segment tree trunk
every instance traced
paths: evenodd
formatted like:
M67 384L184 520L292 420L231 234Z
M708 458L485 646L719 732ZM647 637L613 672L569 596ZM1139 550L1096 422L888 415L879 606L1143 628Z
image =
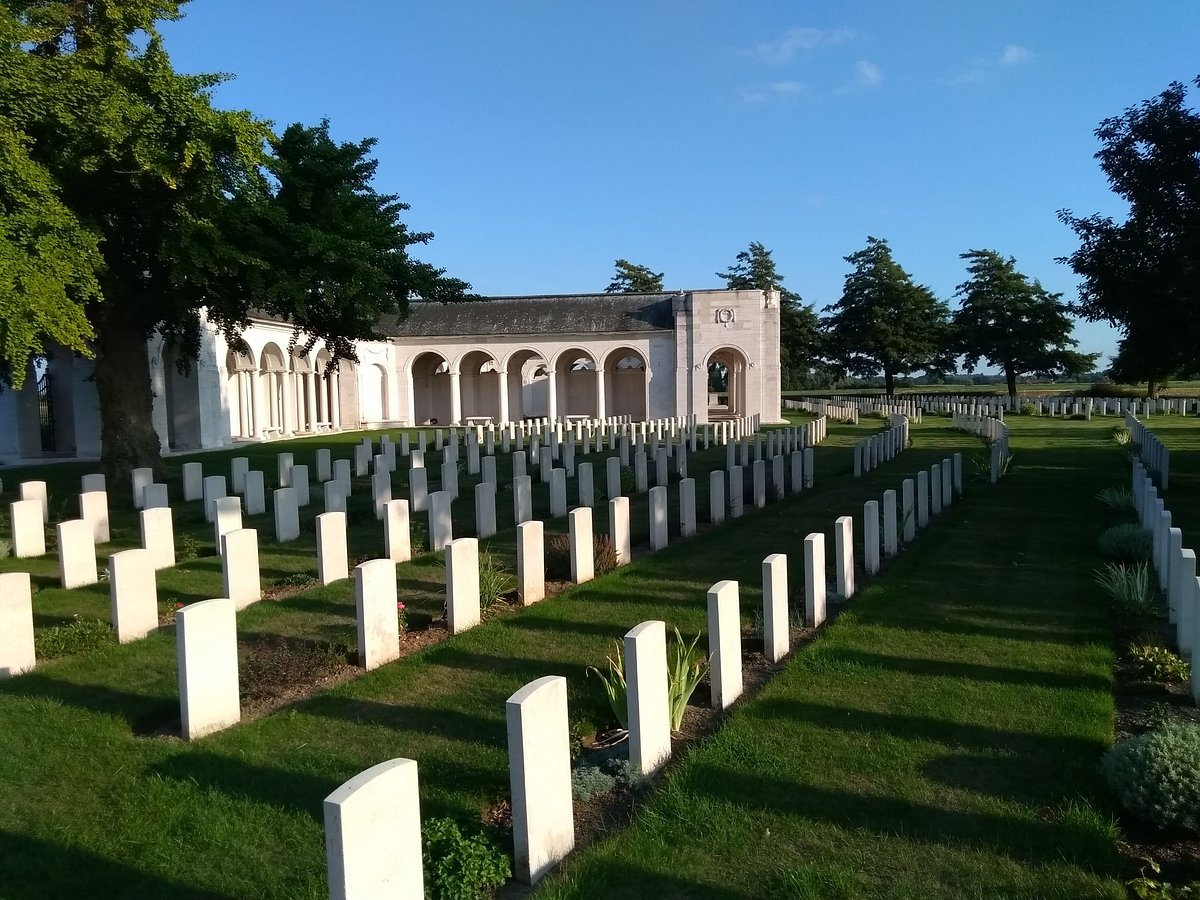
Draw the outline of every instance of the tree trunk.
M884 374L885 376L885 390L886 396L890 397L894 396L894 373L885 370Z
M114 316L97 324L95 379L101 418L101 463L111 488L129 483L133 467L152 467L157 472L161 470L160 442L152 421L153 396L144 329Z
M1015 400L1017 395L1017 374L1011 366L1005 366L1005 374L1009 396Z
M1159 381L1158 377L1151 375L1148 381L1148 395L1150 399L1157 399L1160 389Z

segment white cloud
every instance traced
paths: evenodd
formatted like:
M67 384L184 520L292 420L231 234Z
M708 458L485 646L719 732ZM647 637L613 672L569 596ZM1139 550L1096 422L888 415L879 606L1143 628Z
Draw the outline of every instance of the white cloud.
M857 32L848 28L824 29L806 27L798 27L790 30L779 38L757 44L753 52L764 62L773 65L780 65L790 62L803 53L822 47L845 43L857 37Z
M1031 60L1032 54L1028 49L1015 45L1007 45L1004 51L1000 58L1000 64L1007 66L1016 66L1021 65Z
M762 104L772 101L781 100L798 96L807 92L807 85L802 82L794 80L777 81L761 87L741 91L740 95L743 102L751 104Z
M883 74L880 68L875 64L865 60L861 60L856 63L856 68L855 83L860 86L865 87L876 87L882 83L883 79Z
M769 86L771 91L780 96L787 96L799 94L805 91L805 85L801 82L793 80L787 80L773 83Z

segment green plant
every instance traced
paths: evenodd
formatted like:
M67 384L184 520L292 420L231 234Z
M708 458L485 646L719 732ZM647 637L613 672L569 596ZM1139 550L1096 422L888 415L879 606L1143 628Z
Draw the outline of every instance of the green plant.
M622 728L628 728L627 688L623 662L623 643L617 639L614 643L615 649L614 654L606 657L607 672L603 672L596 668L589 666L586 672L590 675L594 673L600 680L614 716Z
M175 538L175 551L177 563L197 559L200 555L200 545L196 538L188 534L182 534Z
M1135 562L1148 561L1151 555L1153 540L1152 532L1136 523L1123 523L1109 528L1101 533L1099 539L1099 548L1101 555L1107 559L1120 562Z
M1145 900L1200 900L1200 882L1195 881L1177 886L1160 879L1161 868L1152 858L1143 858L1144 864L1138 877L1125 882L1131 896ZM1147 868L1151 873L1147 876Z
M278 587L305 587L319 584L319 579L314 575L308 572L296 572L278 578L273 582L273 586Z
M1018 414L1022 416L1034 416L1038 415L1037 406L1031 402L1027 402L1022 404L1021 404L1018 410Z
M509 569L494 554L487 550L482 550L479 555L479 582L481 611L486 612L494 605L515 589L515 581Z
M1116 612L1123 617L1132 620L1135 625L1143 620L1153 618L1157 615L1156 599L1149 566L1142 562L1131 564L1110 563L1095 573L1095 581L1108 595Z
M109 623L98 619L76 619L71 622L42 629L35 633L35 653L37 658L50 659L88 652L116 643L116 637Z
M241 653L239 661L239 684L242 697L252 701L271 700L285 695L297 686L317 683L348 666L349 650L343 645L266 636L257 638L251 650Z
M1117 486L1104 489L1098 492L1095 497L1112 510L1123 512L1134 512L1135 508L1132 490L1124 486Z
M1187 682L1190 678L1190 666L1185 660L1165 647L1153 644L1137 644L1130 648L1129 655L1132 666L1140 677L1156 681L1171 682Z
M0 558L8 558L11 554L12 548L12 544L11 540L5 539L0 539Z
M1200 831L1200 726L1178 726L1151 732L1119 742L1106 753L1102 761L1102 769L1109 787L1124 808L1137 817L1163 827L1177 826L1193 831Z
M615 778L598 767L592 766L582 766L571 771L572 795L581 800L587 800L594 796L609 793L616 788L617 783Z
M422 838L426 896L438 900L485 900L511 876L511 863L509 857L485 832L465 834L457 823L447 818L432 818L422 824Z
M402 602L398 600L397 605L398 624L400 633L403 634L408 631L408 613L406 605Z
M570 559L570 543L569 536L564 534L556 534L549 537L546 543L545 572L547 578L556 581L567 581L571 578Z
M1132 434L1130 429L1126 426L1122 424L1117 424L1112 427L1111 432L1111 437L1118 446L1125 447L1131 444L1132 440Z
M704 654L696 650L700 637L700 632L690 644L684 641L677 627L674 627L674 640L668 649L668 694L672 732L679 732L689 699L708 671L708 663Z

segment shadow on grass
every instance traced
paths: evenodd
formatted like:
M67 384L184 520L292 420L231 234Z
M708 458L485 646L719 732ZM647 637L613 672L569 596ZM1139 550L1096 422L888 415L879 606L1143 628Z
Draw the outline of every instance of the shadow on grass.
M1001 751L1025 756L1029 759L1049 760L1050 756L1079 757L1098 760L1107 745L1100 741L1064 736L1023 733L951 722L923 717L849 709L842 707L818 705L790 699L766 699L745 708L742 714L761 719L778 719L804 723L838 731L886 734L905 740L924 740L939 744Z
M173 900L228 900L228 895L167 879L80 849L25 835L0 831L0 891L6 900L76 900L91 897L166 898Z
M0 690L7 695L50 700L77 708L123 719L135 734L148 734L179 722L179 705L176 697L163 698L131 693L93 684L80 684L56 679L48 675L34 671L7 682Z
M353 699L330 695L321 695L294 708L305 714L363 725L378 725L398 731L437 736L449 740L470 742L497 747L507 747L507 736L500 706L501 715L491 719L454 710L415 706L396 705L370 700Z
M892 797L874 796L766 777L732 772L726 769L700 765L690 771L689 786L699 794L741 807L822 822L847 830L862 829L882 835L896 835L934 845L979 848L1025 863L1061 864L1065 859L1092 871L1115 869L1110 836L1101 829L1093 830L1060 822L990 812L951 810Z

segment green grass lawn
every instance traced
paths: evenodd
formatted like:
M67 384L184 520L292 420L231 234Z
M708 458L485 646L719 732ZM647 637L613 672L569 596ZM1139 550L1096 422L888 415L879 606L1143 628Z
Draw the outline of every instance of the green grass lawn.
M1095 761L1112 731L1107 620L1087 587L1094 534L1077 520L1095 514L1090 496L1126 470L1105 442L1109 424L1042 420L1016 425L1017 468L1003 486L968 485L968 497L872 586L815 646L800 653L760 696L742 705L723 731L691 753L652 797L629 832L582 855L550 893L728 897L856 895L921 896L1113 896L1115 850L1096 805ZM878 424L831 427L830 443L817 449L818 488L664 550L534 607L513 612L345 684L190 745L178 740L174 634L54 661L0 685L0 894L12 898L167 896L192 898L326 896L320 800L344 780L385 759L404 755L420 762L422 814L473 820L508 791L503 701L520 686L545 674L567 676L572 720L603 724L609 713L597 685L584 675L633 624L659 617L693 635L705 627L705 591L718 579L740 580L744 624L761 604L760 561L769 552L791 553L791 594L802 597L801 545L810 530L831 534L835 516L861 516L862 504L954 450L976 453L979 442L934 418L913 429L914 448L860 480L849 478L850 446ZM239 613L241 636L274 633L353 642L351 583L341 582ZM105 590L56 591L44 583L35 601L42 627L73 614L107 615ZM426 556L400 568L402 598L430 617L440 607L442 571ZM312 537L263 550L264 579L314 568ZM213 595L214 559L202 559L170 574L192 600ZM351 556L378 553L382 530L370 519L351 532ZM77 490L79 472L62 465L55 496ZM694 472L723 464L724 450L693 456ZM274 454L292 444L250 449L274 473ZM511 528L492 543L508 559ZM229 453L200 457L226 469Z
M972 385L941 384L943 385L896 386L896 394L921 395L954 394L972 394L999 395L1008 394L1004 384ZM1091 390L1096 386L1089 382L1066 383L1035 383L1019 383L1018 392L1022 395L1036 394L1067 395ZM841 394L857 396L880 395L884 393L884 388L874 388L823 390L783 391L784 399L827 396ZM1160 391L1161 396L1197 396L1200 392L1200 381L1181 381L1172 383ZM1113 384L1112 393L1105 396L1147 396L1148 384Z
M1111 740L1113 661L1107 608L1091 584L1096 535L1104 519L1094 491L1122 478L1127 467L1107 437L1111 423L1025 419L1013 421L1014 468L998 487L980 487L855 599L851 608L751 701L742 704L719 734L687 756L642 807L632 827L580 855L537 893L544 898L743 898L1122 897L1111 805L1104 795L1096 764Z

